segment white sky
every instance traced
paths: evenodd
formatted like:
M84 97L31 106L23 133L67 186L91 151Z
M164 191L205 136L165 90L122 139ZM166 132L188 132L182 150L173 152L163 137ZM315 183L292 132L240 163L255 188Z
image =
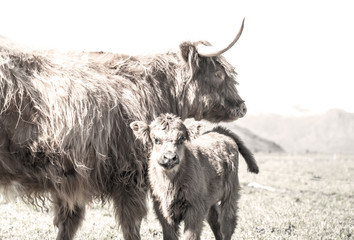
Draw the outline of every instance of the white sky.
M246 17L244 32L238 43L224 55L237 68L240 95L245 100L250 113L270 112L284 114L306 114L323 112L331 108L340 108L354 113L354 2L341 0L326 1L308 0L287 1L283 0L204 1L200 0L164 1L160 0L140 1L110 1L106 0L88 1L11 0L0 2L0 34L21 43L38 47L77 50L109 51L132 54L146 54L176 49L182 40L207 40L215 45L230 41L237 32L243 18Z

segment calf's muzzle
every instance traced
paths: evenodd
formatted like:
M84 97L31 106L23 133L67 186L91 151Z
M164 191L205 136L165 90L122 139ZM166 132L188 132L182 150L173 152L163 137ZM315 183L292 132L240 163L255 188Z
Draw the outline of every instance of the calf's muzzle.
M168 170L169 169L171 169L178 164L179 164L179 159L178 155L174 152L166 152L161 158L159 162L159 165Z

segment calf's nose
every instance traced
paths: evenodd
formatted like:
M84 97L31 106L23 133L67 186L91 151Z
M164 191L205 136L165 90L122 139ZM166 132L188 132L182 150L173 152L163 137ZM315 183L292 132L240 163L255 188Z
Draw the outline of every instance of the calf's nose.
M164 154L163 158L166 160L175 160L177 158L177 154L173 152L168 152Z
M163 167L167 169L171 169L172 168L179 163L179 159L177 154L174 152L168 152L164 154L159 162L159 164Z

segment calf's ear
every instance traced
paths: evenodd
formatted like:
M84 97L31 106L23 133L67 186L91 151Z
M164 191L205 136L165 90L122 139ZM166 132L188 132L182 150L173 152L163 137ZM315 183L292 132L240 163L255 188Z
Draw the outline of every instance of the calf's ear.
M203 123L198 121L195 121L187 126L188 132L188 136L189 134L190 139L194 139L200 136L204 132L206 128L206 124Z
M133 132L137 139L138 139L142 140L145 145L150 140L149 133L149 127L145 122L141 121L135 121L130 124L130 128L134 131Z

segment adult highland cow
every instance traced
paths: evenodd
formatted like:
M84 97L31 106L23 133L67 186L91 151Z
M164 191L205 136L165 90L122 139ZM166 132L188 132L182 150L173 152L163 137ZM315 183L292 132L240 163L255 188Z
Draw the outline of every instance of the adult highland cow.
M246 109L244 102L237 94L234 68L220 55L234 44L240 36L243 28L243 24L233 43L223 49L215 51L204 42L191 43L186 41L180 45L180 54L170 52L158 55L137 57L107 53L92 53L60 54L53 52L38 52L21 49L0 38L0 185L5 193L16 192L29 203L39 205L48 198L53 203L55 216L54 223L59 229L57 239L72 239L84 217L85 205L94 199L113 200L116 218L121 227L125 239L140 239L139 231L141 222L147 211L146 203L147 187L145 180L147 167L145 151L136 139L128 124L134 120L150 121L161 113L171 112L185 119L191 117L198 119L204 119L214 122L235 120L245 115Z

